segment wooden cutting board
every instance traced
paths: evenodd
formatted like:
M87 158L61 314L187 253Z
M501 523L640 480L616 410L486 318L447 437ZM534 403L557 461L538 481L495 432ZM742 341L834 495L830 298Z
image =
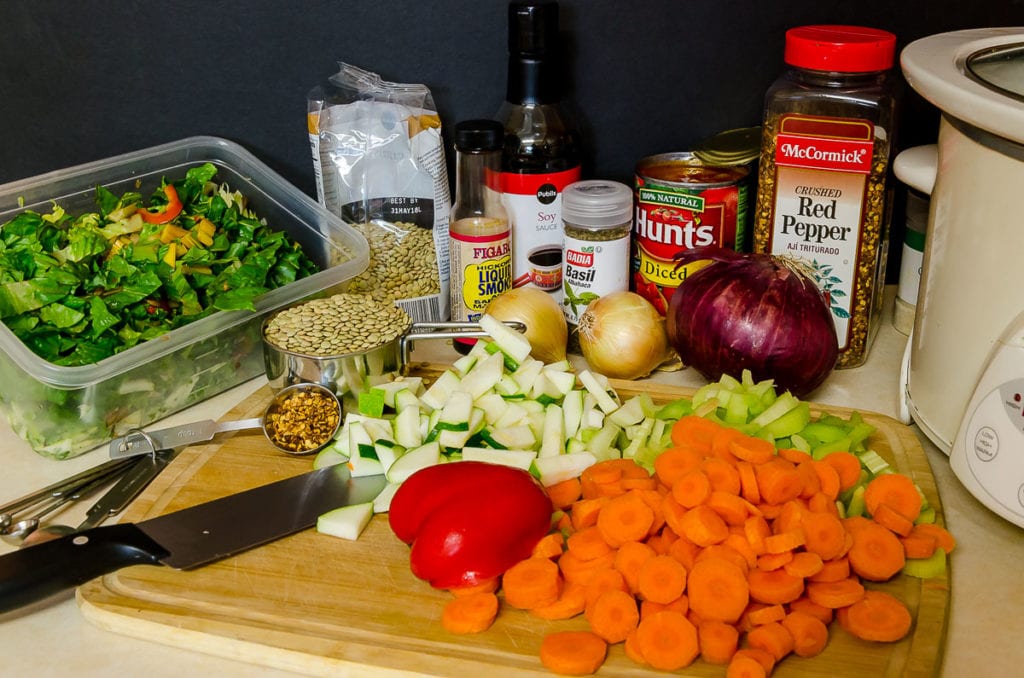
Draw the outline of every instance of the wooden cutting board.
M358 541L341 540L309 530L190 572L161 567L134 566L88 583L77 590L80 607L87 620L110 631L247 662L315 675L411 675L512 677L549 674L538 661L538 647L545 633L552 630L587 627L583 618L550 623L517 610L503 609L489 632L467 636L448 634L438 622L448 596L415 578L408 568L408 548L391 534L385 516L376 516ZM869 643L853 638L833 624L828 648L815 659L787 658L778 665L772 676L920 676L937 674L941 663L950 599L948 577L923 581L903 576L880 587L902 598L914 613L915 623L909 638L894 644ZM138 521L310 470L310 458L286 457L272 450L260 432L237 434L222 444L187 448L128 509L121 521ZM871 440L872 447L920 485L930 502L942 516L935 481L920 443L911 429L884 415L862 413L877 429ZM598 676L659 676L625 658L621 644L612 647ZM259 416L272 394L264 387L227 414L228 419ZM655 384L642 385L657 401L667 401L693 392ZM697 662L684 670L686 676L724 676L724 668ZM626 398L638 391L636 382L615 382L616 389ZM415 366L423 375L436 374L436 367ZM851 410L821 406L822 410L847 415Z

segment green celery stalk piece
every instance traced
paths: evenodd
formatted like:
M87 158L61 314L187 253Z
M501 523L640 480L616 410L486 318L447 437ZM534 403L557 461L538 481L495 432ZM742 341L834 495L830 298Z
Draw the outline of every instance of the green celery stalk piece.
M936 518L936 512L934 507L928 506L921 509L919 516L914 520L915 524L921 524L925 523L930 524L935 522Z
M799 405L800 401L788 391L782 394L768 407L750 422L760 427L763 427L781 417Z
M924 579L939 577L946 574L946 554L944 550L940 548L936 548L935 552L928 558L907 558L901 573L917 578Z
M846 436L847 431L847 427L824 422L820 420L811 422L800 432L800 435L815 447L823 443L833 442Z
M781 416L762 426L761 430L776 439L788 437L798 433L806 427L810 420L810 407L808 402L798 402L794 407Z
M831 453L837 451L850 452L850 440L845 436L837 440L815 446L812 451L813 458L819 460Z
M865 515L866 507L864 498L865 488L864 484L859 484L853 489L852 494L846 504L846 509L845 513L846 517L862 516Z
M807 440L799 434L793 434L790 438L791 445L796 449L809 454L811 451L811 447Z
M691 413L693 409L693 405L691 401L684 398L681 398L663 405L656 413L655 417L659 419L670 420L676 420Z
M873 450L867 450L858 455L863 467L867 469L874 477L881 474L891 472L892 470L888 462Z

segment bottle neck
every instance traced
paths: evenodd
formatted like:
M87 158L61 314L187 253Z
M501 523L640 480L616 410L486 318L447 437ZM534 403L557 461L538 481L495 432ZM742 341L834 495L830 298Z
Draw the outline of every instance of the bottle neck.
M798 82L815 87L832 87L836 88L849 87L864 87L878 85L885 81L887 71L863 72L855 73L820 71L790 66L791 77Z
M501 151L483 151L481 152L459 152L457 156L456 171L455 203L453 207L453 214L456 218L489 215L494 211L494 196L499 195L496 183L500 169Z
M559 101L561 95L557 61L548 56L531 56L520 54L511 54L509 58L506 101L518 104L553 104Z

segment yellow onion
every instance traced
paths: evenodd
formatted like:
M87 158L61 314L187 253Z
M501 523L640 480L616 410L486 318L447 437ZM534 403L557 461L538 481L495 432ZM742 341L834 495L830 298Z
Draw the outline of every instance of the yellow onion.
M620 291L603 296L589 304L577 323L581 351L591 369L608 377L629 380L645 377L673 355L669 344L664 320L652 304L638 294L626 291Z
M531 356L546 363L558 362L566 358L568 331L566 319L557 301L548 293L536 287L518 287L504 292L490 301L485 312L489 315L504 322L515 321L521 322L526 326L525 335L532 347Z

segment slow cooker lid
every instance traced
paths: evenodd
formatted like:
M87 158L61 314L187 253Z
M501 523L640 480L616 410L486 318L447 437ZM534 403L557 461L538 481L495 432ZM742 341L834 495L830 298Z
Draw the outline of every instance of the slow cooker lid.
M929 36L910 43L901 53L900 62L908 83L922 96L950 117L1020 145L1024 145L1024 27L997 27L956 31Z
M999 93L1024 101L1024 43L1013 44L985 49L968 56L965 62L967 73L984 85Z

